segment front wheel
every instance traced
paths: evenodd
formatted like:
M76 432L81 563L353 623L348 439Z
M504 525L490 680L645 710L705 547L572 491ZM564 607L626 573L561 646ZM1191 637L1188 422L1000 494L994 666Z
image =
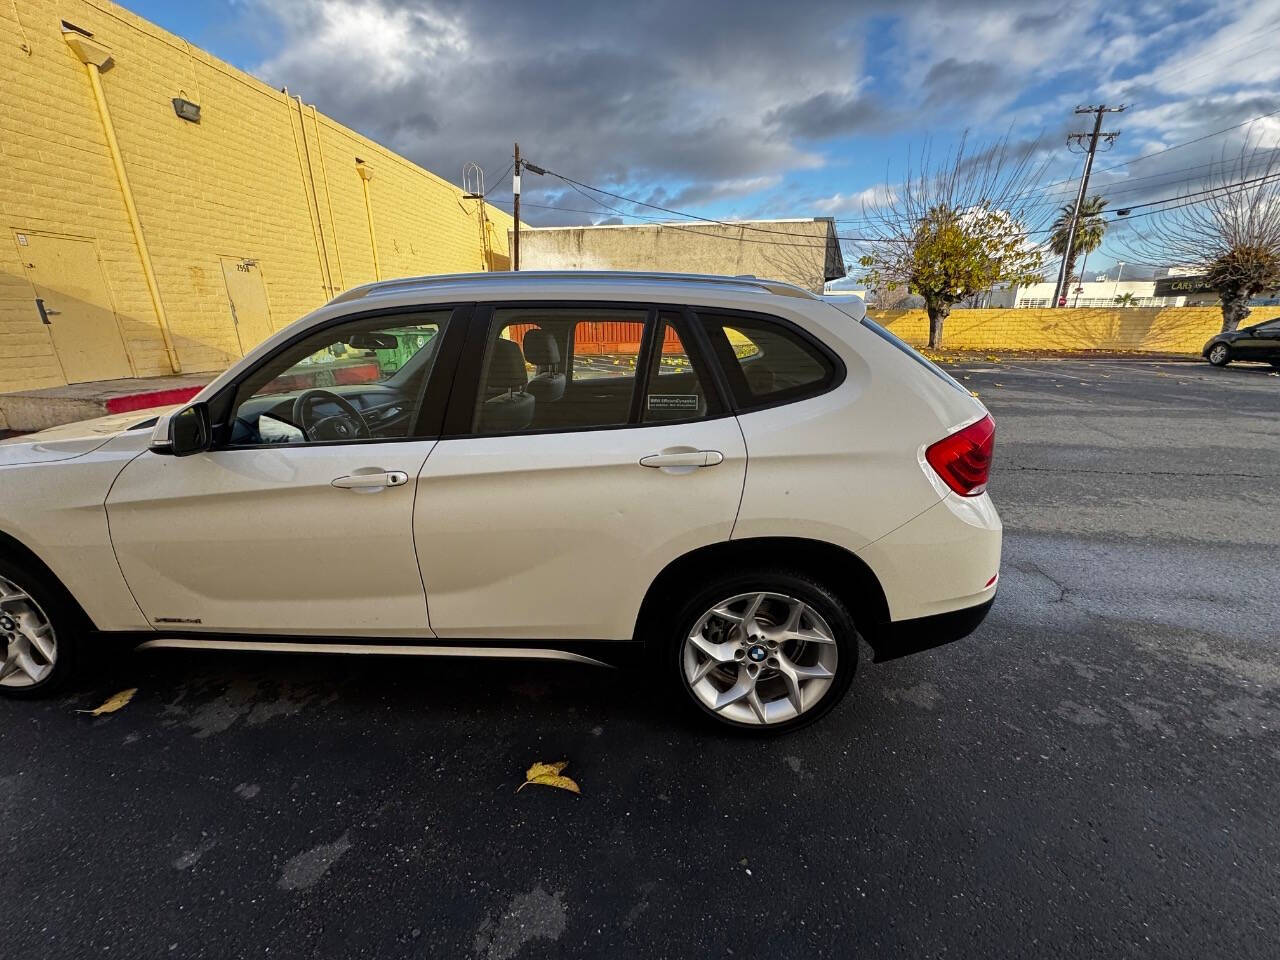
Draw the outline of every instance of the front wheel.
M1225 343L1218 343L1211 348L1208 354L1208 359L1211 364L1218 367L1224 367L1229 363L1231 358L1229 349Z
M73 672L76 648L72 636L77 619L66 598L42 574L0 558L0 696L23 699L43 696L56 692Z
M836 705L848 690L857 666L858 636L853 620L843 603L821 584L803 575L777 569L721 578L697 594L676 618L673 666L679 686L692 705L721 726L756 734L781 734L816 721Z

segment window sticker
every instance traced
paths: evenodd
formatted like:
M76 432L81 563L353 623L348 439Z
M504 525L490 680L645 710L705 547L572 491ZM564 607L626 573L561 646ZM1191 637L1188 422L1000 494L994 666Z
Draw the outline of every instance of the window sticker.
M647 404L648 410L661 411L697 411L699 406L699 399L697 395L657 394L648 396Z

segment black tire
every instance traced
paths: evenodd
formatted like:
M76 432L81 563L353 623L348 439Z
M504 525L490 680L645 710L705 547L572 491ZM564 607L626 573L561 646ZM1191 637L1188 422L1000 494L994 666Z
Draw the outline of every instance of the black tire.
M1269 362L1273 369L1280 372L1280 360L1273 360Z
M826 587L806 574L781 568L762 568L716 578L691 596L671 623L665 659L668 675L679 699L698 715L722 730L757 736L774 736L794 731L819 720L838 704L847 693L857 668L859 637L853 618L844 604ZM818 701L791 719L767 724L737 722L713 710L699 699L687 681L684 669L684 642L699 620L712 606L732 597L753 592L784 594L802 601L822 616L836 641L837 659L834 679Z
M0 576L17 586L28 595L52 626L55 642L52 669L38 682L20 686L0 682L0 696L13 699L33 699L51 695L61 690L75 673L80 638L84 629L83 614L61 585L44 570L6 557L0 557ZM4 663L11 633L0 629L0 664ZM0 628L7 613L10 617L19 604L7 604L5 610L0 610Z
M1231 356L1229 347L1222 343L1213 345L1206 355L1207 358L1211 364L1217 367L1224 367L1231 362Z

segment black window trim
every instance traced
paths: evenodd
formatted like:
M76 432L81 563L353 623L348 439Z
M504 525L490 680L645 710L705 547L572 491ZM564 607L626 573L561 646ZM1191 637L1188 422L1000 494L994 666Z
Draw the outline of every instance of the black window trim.
M448 400L457 374L458 358L475 306L475 302L445 302L402 305L342 314L301 330L222 387L209 401L214 439L211 451L273 450L368 444L401 443L436 440L441 437ZM241 385L247 380L286 351L312 336L343 325L392 316L439 311L449 311L439 350L417 399L417 413L410 432L404 436L276 443L230 444L230 419ZM438 376L437 372L453 371L451 376Z
M722 307L690 307L690 311L699 321L694 325L700 334L708 339L718 361L715 366L725 378L721 388L730 398L734 414L754 412L821 396L840 388L847 376L847 368L841 358L818 338L794 322L776 314ZM805 344L823 363L827 370L826 376L817 382L783 390L754 401L741 365L734 352L721 323L715 319L724 317L736 317L779 326Z
M656 345L658 325L661 321L659 312L650 305L646 312L641 342L637 357L635 381L628 412L627 426L636 425L643 421L643 404L648 388ZM588 321L580 321L573 324L574 338L579 323Z
M708 375L708 401L715 400L718 413L678 420L642 421L642 392L647 386L647 366L640 367L647 351L651 355L658 319L663 312L689 316L692 312L684 304L631 300L544 299L540 300L495 300L476 304L469 321L469 329L447 404L441 440L493 438L516 436L539 436L630 429L642 429L713 421L734 416L734 406L724 389L715 359L708 349L698 323L688 323L690 337L685 347L693 364L700 365ZM627 423L573 427L562 426L491 433L476 433L472 428L483 368L487 337L495 312L506 309L629 310L645 313L645 328L637 363L637 380ZM566 363L566 377L571 369L575 322L569 337L569 356ZM642 374L646 383L641 385Z

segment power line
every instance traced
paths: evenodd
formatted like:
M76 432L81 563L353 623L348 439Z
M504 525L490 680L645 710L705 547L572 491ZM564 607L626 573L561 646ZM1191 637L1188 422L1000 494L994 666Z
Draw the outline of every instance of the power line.
M514 165L514 159L504 171L493 183L485 193L484 196L486 198L504 182L508 173L510 173Z
M1181 78L1176 82L1180 85L1189 84L1218 72L1218 68L1214 68L1200 73L1190 78ZM1237 64L1262 54L1274 53L1272 49L1264 48L1250 53L1236 59L1235 63ZM1175 71L1173 75L1176 76L1183 71Z
M1280 109L1269 113L1250 118L1232 125L1195 138L1168 146L1150 153L1098 169L1095 173L1103 173L1113 171L1165 153L1201 142L1253 123L1279 115ZM1071 177L1045 185L1046 190L1050 188L1076 182L1080 178ZM1064 191L1055 195L1062 196L1068 196L1070 191Z
M1156 179L1166 181L1155 186L1169 186L1186 179L1183 175L1193 171L1235 164L1239 160L1231 159L1211 161L1186 167L1180 167L1154 174L1117 181L1099 186L1096 192L1108 198L1151 188L1146 186L1133 186L1139 182ZM1044 201L1026 205L1026 209L1058 205L1059 200L1073 195L1069 190L1054 194L1046 194ZM874 223L879 221L871 218L834 218L836 223ZM1250 167L1269 162L1267 157L1263 157L1245 164ZM1123 189L1111 189L1114 185ZM1095 174L1103 172L1099 170Z
M632 198L578 181L548 169L547 173L565 182L589 200L622 217L653 222L661 222L659 218L626 212L601 202L598 198L587 196L579 187L599 193L624 202L657 210L683 218L721 225L738 226L732 222L705 217ZM1113 171L1140 161L1207 140L1255 122L1280 115L1280 109L1270 113L1257 116L1187 141L1181 142L1141 156L1095 170L1095 174ZM1141 180L1172 178L1177 174L1231 163L1235 160L1219 160L1118 182L1124 189L1108 190L1108 195L1118 195L1142 188L1130 186ZM1069 191L1040 194L1044 203L1031 206L1056 205L1059 198L1071 196ZM524 205L594 215L599 211L534 204L523 200ZM835 223L872 224L879 222L872 218L847 218L831 218ZM808 236L803 234L758 227L747 227L755 232L788 236ZM1079 177L1050 183L1049 187L1075 182ZM855 239L840 237L836 239Z
M1221 50L1210 50L1194 56L1181 60L1175 74L1183 71L1188 65L1209 57L1217 58L1242 47L1250 45L1280 30L1280 22L1268 29ZM1157 71L1149 71L1153 75ZM1246 56L1253 56L1253 53Z
M1104 222L1110 223L1127 222L1235 194L1251 187L1280 181L1280 172L1235 183L1219 185L1202 190L1152 201L1129 208L1134 209L1176 203L1176 206L1151 209L1132 215L1114 216ZM827 242L792 242L728 236L717 233L709 233L692 226L630 214L622 215L656 222L665 227L736 243L749 243L813 249L826 249ZM836 235L834 240L851 243L879 243L894 242L893 238L882 237L854 237ZM1055 232L1053 227L991 235L1006 238L1029 237ZM552 210L597 215L603 212L524 202L522 205ZM749 225L727 221L706 221L713 224L733 228L744 228ZM786 236L806 237L802 234L787 233ZM496 201L503 205L510 201Z
M682 218L725 226L744 226L731 222L705 217L632 198L584 183L548 169L546 174L554 176L576 188L580 187L631 204L657 210ZM1128 160L1098 169L1096 173L1109 172L1187 146L1204 141L1258 121L1280 115L1280 109L1266 114L1260 115L1198 137ZM591 201L607 208L617 215L627 218L657 222L657 218L624 212L603 203L597 198L586 197ZM1038 196L1047 203L1032 206L1047 205L1053 198L1070 196L1068 190L1057 193L1023 194L1034 199ZM754 232L788 236L808 236L791 232L751 226L746 226ZM871 218L832 218L833 222L874 224L879 221ZM1179 169L1168 173L1183 172L1230 161L1213 161L1209 163ZM577 210L547 205L545 209L562 209L566 211L595 215L598 211ZM1048 184L1045 189L1074 182L1080 178L1070 178ZM1140 179L1154 179L1168 175L1163 173L1124 181L1126 185L1136 182ZM526 206L544 206L523 201ZM854 240L855 238L836 237L842 240ZM1112 195L1129 191L1111 191Z

